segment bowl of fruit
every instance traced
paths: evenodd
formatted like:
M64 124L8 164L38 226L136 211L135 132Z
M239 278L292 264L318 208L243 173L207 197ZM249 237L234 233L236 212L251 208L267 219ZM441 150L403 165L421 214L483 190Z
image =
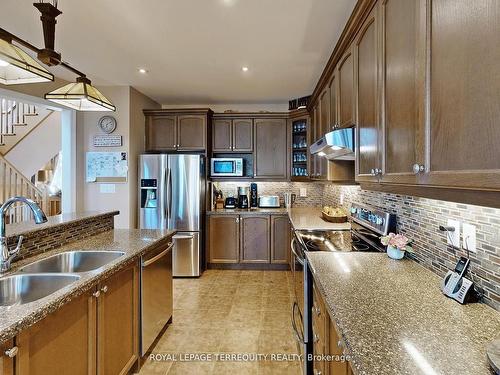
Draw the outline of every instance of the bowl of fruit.
M336 223L343 223L347 222L347 213L345 209L337 207L328 206L324 206L322 210L322 218L327 221L329 222Z

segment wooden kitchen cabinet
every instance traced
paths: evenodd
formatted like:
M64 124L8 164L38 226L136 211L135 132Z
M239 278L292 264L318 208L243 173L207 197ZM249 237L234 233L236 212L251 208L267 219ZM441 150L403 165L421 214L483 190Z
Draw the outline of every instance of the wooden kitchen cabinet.
M337 73L339 82L338 97L339 102L338 107L339 111L338 115L339 127L349 127L355 125L354 112L354 58L350 47L349 47L338 64Z
M205 150L207 147L206 141L207 125L207 119L206 115L182 115L177 117L178 125L178 140L177 149L180 150L192 151Z
M254 119L254 178L281 179L288 179L288 174L290 153L289 142L286 119Z
M55 374L88 375L96 373L96 346L97 342L96 317L96 309L97 299L91 295L96 290L94 289L76 298L39 322L20 333L15 340L19 351L16 357L16 375L38 375Z
M97 327L98 337L98 374L127 374L138 358L138 333L139 307L138 303L139 291L138 266L136 264L117 273L99 284L98 289L100 293L98 300L98 323Z
M271 229L271 263L288 264L289 262L289 256L291 237L290 238L291 231L291 227L290 222L288 216L278 215L271 215L270 219Z
M331 115L330 106L330 91L328 87L327 87L320 96L319 102L320 106L320 137L331 131L331 126L330 113Z
M163 110L144 110L146 121L146 152L153 152L184 151L203 151L207 150L207 142L208 132L211 121L211 110L207 109L193 109L179 110L165 109Z
M213 145L212 152L253 152L253 119L215 119L213 122Z
M337 90L338 92L337 83L338 85L337 75L334 71L328 85L330 104L329 103L330 113L330 117L329 115L331 127L328 131L334 130L334 128L338 127L338 95Z
M356 166L357 170L356 177L357 180L369 180L378 179L381 173L381 165L379 155L379 143L380 131L378 115L378 78L377 27L375 14L375 10L372 11L362 26L354 43L354 47L356 59L355 69L356 71L357 124L356 133L357 161Z
M150 116L146 117L146 151L172 151L177 149L177 120L176 116L168 115L160 115L156 116Z
M382 152L383 169L382 182L407 183L414 184L418 182L418 175L413 172L414 164L423 165L425 157L424 147L425 141L425 106L424 102L425 92L425 16L423 0L383 0L380 4L381 11L382 37L381 50L382 66L382 94L383 112L382 125L385 134Z
M13 355L18 348L14 346L14 340L8 340L0 345L0 352L3 354L0 357L0 375L14 375L14 360L15 356L11 357L6 354L7 351L10 351Z
M425 173L418 174L420 183L428 185L467 188L500 190L500 160L498 143L500 139L500 46L498 39L500 32L500 9L496 0L486 0L481 2L461 0L454 1L432 0L430 4L431 23L428 27L430 38L430 121L426 130L429 135Z
M240 234L239 229L239 215L211 215L209 218L209 226L208 230L209 242L209 263L239 263L239 257Z
M245 215L240 217L240 238L241 242L240 247L240 263L270 263L270 215L255 215Z

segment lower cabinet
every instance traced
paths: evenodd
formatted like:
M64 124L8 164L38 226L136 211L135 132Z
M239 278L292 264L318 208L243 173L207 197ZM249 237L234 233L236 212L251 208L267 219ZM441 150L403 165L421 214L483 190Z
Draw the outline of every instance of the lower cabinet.
M17 352L18 348L14 346L14 340L8 340L0 346L0 352L4 354L0 356L0 375L14 375L14 359Z
M290 224L287 216L254 213L256 214L235 215L210 215L208 226L209 247L208 252L208 262L214 264L232 263L251 264L288 264L289 260L290 230Z
M324 374L337 375L348 375L352 374L352 369L348 361L342 360L344 353L343 344L338 334L335 323L331 320L322 297L319 292L315 284L313 284L313 305L312 309L313 343L314 358L313 371L314 375ZM328 358L331 360L322 360L319 358Z
M127 374L138 358L138 337L137 333L138 315L138 266L135 264L102 281L99 285L65 305L39 322L20 333L16 338L17 353L15 371L15 375L38 375L55 374L60 375ZM3 357L4 365L9 361L8 357ZM0 374L11 374L12 372L3 372Z

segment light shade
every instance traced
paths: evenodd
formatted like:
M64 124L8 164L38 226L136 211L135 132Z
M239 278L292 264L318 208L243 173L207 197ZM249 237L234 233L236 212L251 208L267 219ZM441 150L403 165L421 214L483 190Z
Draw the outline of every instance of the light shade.
M115 111L116 107L101 93L93 86L91 84L90 80L85 77L78 77L75 83L71 83L53 91L45 95L45 99L79 111Z
M0 83L7 85L46 82L54 80L54 76L38 62L20 48L5 40L0 39Z

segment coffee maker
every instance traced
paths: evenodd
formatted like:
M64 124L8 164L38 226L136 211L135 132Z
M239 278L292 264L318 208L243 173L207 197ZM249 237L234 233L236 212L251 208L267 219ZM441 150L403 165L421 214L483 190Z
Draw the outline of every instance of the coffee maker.
M238 187L238 208L243 209L248 209L249 205L248 191L248 187Z

